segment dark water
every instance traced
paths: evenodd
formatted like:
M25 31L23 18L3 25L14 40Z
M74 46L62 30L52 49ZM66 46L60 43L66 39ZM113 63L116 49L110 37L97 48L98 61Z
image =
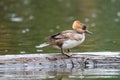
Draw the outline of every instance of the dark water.
M94 33L91 37L91 35L86 35L86 41L81 45L73 49L72 48L72 52L82 52L111 51L120 51L120 0L51 0L4 0L0 0L0 53L1 55L6 54L22 54L27 53L25 54L33 53L31 54L38 53L55 53L60 51L51 47L47 47L42 49L36 49L35 46L39 45L39 44L44 42L47 36L54 34L63 30L70 29L74 20L79 20L87 25L89 30L93 32ZM58 80L62 80L64 79L60 79ZM74 80L78 80L80 79L76 79ZM87 80L89 79L84 79Z

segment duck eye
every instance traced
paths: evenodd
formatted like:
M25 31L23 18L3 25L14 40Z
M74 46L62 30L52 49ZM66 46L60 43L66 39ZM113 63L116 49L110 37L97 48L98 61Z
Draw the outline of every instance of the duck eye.
M85 30L86 30L86 26L84 24L82 29Z

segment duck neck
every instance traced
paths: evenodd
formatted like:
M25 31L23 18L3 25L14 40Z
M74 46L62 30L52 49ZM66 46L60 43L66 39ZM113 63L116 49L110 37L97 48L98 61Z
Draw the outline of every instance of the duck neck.
M84 34L84 32L80 30L76 30L76 32L80 34Z

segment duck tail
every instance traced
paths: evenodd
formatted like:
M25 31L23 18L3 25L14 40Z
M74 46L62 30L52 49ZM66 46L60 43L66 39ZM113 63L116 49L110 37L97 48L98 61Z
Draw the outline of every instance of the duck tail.
M45 43L41 44L35 47L37 48L41 48L51 45L48 43Z

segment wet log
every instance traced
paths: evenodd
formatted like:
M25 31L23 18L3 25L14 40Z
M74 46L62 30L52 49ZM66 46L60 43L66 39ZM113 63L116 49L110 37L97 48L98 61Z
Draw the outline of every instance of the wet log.
M84 53L73 53L72 57L68 58L67 56L57 53L47 54L28 54L12 55L1 55L0 58L0 67L5 68L7 68L20 69L22 65L23 66L27 68L35 67L40 69L41 68L57 68L55 67L64 68L83 68L90 67L94 68L97 67L101 67L101 65L109 65L110 68L112 65L116 65L116 62L118 66L120 64L120 52L86 52ZM120 67L120 66L119 66L116 67Z
M54 78L58 76L59 79L59 75L64 76L64 75L69 77L70 78L81 78L81 79L85 77L90 78L107 77L115 77L115 78L119 76L120 68L120 52L86 52L84 53L73 53L73 56L69 58L66 56L58 53L46 54L29 54L11 55L1 55L0 58L0 72L1 77L0 80L26 80L39 79L43 79ZM111 76L108 76L109 75Z

